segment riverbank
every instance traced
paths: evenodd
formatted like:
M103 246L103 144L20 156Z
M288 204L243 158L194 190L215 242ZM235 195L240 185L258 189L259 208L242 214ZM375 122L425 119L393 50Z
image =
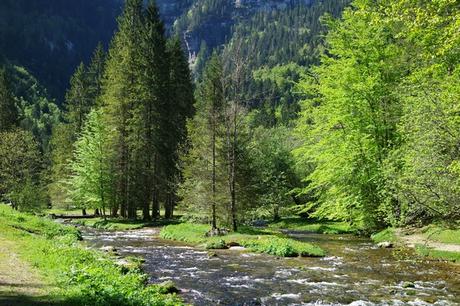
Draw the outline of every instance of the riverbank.
M17 212L4 205L0 205L0 244L8 253L2 251L2 256L8 258L8 262L2 259L0 268L2 296L0 300L0 305L16 305L15 301L23 301L24 305L161 305L181 305L179 298L174 294L169 294L170 287L155 285L146 285L148 278L136 265L128 266L119 265L109 254L87 249L78 242L81 238L78 230L72 227L57 224L53 221L27 214Z
M252 252L263 253L283 257L294 257L298 256L307 257L321 257L326 254L321 248L312 244L291 239L280 233L272 230L258 229L247 227L240 227L239 231L235 233L230 233L221 236L205 237L211 228L209 225L181 223L183 224L169 225L163 228L160 233L160 237L165 239L185 242L206 249L224 249L233 246L241 246Z
M60 209L48 209L43 212L43 216L47 216L55 218L62 219L71 224L84 226L98 229L119 231L140 229L147 227L156 227L179 223L179 216L169 220L160 218L160 219L153 221L146 221L139 219L130 219L107 217L89 215L85 218L82 214L81 210L75 209L70 210ZM72 217L78 216L78 218L74 218Z
M414 248L417 254L421 256L433 259L445 260L457 263L460 263L460 228L456 228L450 229L435 225L431 225L421 228L389 228L382 231L371 236L372 240L376 243L382 243L387 242L393 244Z
M317 220L311 219L306 219L298 217L292 217L290 218L284 218L278 221L269 223L268 226L269 228L279 230L284 230L303 231L322 234L354 234L358 233L360 229L352 226L351 224L346 222L332 221Z

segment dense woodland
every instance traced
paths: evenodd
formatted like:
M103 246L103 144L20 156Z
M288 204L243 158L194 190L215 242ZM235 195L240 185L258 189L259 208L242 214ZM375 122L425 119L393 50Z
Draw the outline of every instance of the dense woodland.
M167 35L155 1L127 0L108 50L102 44L96 45L91 60L76 67L61 109L49 98L47 91L27 70L6 59L11 55L5 51L0 80L0 195L19 210L39 210L47 206L80 208L84 214L91 212L109 217L155 219L173 217L175 209L180 209L184 219L212 224L213 228L226 227L236 230L239 225L262 219L276 219L287 215L347 221L368 232L391 225L420 225L439 220L450 222L460 219L459 80L460 11L455 0L430 2L354 0L347 8L347 1L321 1L311 6L295 6L282 11L260 12L233 27L232 35L223 46L212 49L204 44L192 71L180 36Z

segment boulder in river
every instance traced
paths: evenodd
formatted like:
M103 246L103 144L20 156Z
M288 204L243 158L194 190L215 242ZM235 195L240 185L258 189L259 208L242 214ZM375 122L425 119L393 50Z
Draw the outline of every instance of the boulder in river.
M102 251L107 252L115 252L118 250L115 247L111 246L104 246L100 248Z
M167 281L159 284L160 290L161 293L166 294L179 293L180 291L175 285L172 281Z
M391 248L393 247L393 243L388 241L383 241L385 242L381 242L376 245L380 248Z

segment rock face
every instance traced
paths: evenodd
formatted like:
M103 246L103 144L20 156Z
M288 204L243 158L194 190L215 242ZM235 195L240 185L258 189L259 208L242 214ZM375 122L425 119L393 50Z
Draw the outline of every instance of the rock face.
M237 23L246 21L259 12L269 12L275 10L283 10L296 5L312 5L315 0L222 0L218 1L202 0L159 0L158 3L161 9L162 15L169 30L178 34L183 40L189 55L189 60L192 65L197 56L203 43L211 50L227 42L232 37L232 29Z

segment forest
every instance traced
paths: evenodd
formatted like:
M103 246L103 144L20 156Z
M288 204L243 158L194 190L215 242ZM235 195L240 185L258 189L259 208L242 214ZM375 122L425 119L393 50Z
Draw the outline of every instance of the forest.
M8 2L0 13L0 39L0 204L0 260L0 305L35 305L44 300L54 305L254 305L353 305L387 305L391 299L395 305L453 305L460 302L460 132L460 8L455 0L423 1L380 1L359 0L289 1L280 9L262 9L258 5L211 0L189 1L181 5L175 22L166 25L156 1L126 0L123 5L101 1L90 5L50 4L51 11ZM2 278L14 252L56 289L24 299ZM25 19L36 14L36 32L24 32L19 38L11 20L17 15ZM49 54L45 43L31 46L40 34L45 42L50 29L62 44ZM184 271L208 270L213 266L219 273L198 280L211 280L209 287L197 285L196 275ZM246 252L267 255L249 259L251 272L242 269ZM198 53L192 56L187 36L201 43ZM77 43L69 56L67 35L87 45ZM359 266L358 254L366 255L367 267ZM194 248L191 255L176 245L180 243ZM358 278L354 284L340 279L340 275ZM367 273L375 278L359 285ZM52 14L56 18L48 22L43 14ZM70 68L74 75L62 83ZM268 278L265 288L256 280ZM172 276L160 262L172 267ZM80 239L89 244L91 251L81 245ZM413 276L415 271L432 271ZM218 263L224 257L230 264Z

